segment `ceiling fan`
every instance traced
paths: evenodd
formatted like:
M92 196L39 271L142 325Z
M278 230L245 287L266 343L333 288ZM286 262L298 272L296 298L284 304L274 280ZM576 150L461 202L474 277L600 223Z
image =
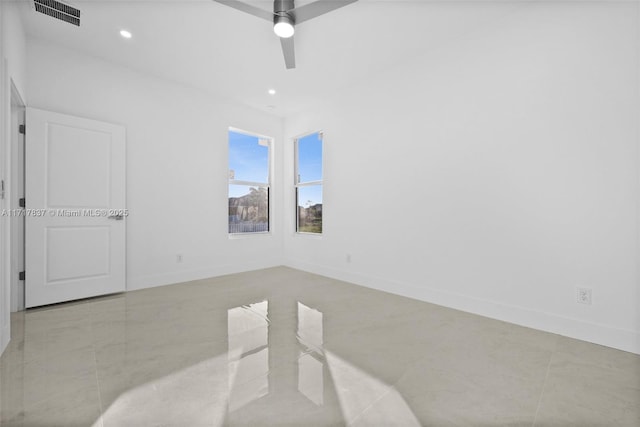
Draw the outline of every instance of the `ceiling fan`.
M291 69L295 68L295 53L293 36L295 31L295 25L302 23L311 19L347 5L353 3L358 0L319 0L299 7L295 7L294 0L274 0L273 12L248 4L238 0L213 0L217 2L266 20L272 22L274 26L274 32L280 39L285 61L286 68Z

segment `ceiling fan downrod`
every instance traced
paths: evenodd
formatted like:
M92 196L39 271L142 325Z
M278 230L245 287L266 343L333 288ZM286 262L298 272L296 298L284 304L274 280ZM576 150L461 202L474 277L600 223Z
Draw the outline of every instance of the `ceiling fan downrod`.
M279 15L283 14L287 14L288 15L287 13L295 8L294 0L275 0L274 3L274 14Z

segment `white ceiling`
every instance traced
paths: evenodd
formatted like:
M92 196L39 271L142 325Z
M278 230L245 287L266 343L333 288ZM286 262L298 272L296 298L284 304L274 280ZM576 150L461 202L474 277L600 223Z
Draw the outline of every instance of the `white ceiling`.
M204 90L214 95L283 116L305 109L320 99L355 84L367 76L388 69L467 35L474 29L495 25L506 14L500 3L362 0L299 25L295 34L297 69L285 70L279 41L268 22L209 0L153 1L86 0L70 2L82 11L82 24L79 28L27 9L23 16L28 36L39 38L144 72ZM118 35L124 27L133 33L133 38L127 41ZM249 1L265 9L272 8L272 1ZM278 93L273 97L266 92L274 87ZM297 5L311 2L300 0Z

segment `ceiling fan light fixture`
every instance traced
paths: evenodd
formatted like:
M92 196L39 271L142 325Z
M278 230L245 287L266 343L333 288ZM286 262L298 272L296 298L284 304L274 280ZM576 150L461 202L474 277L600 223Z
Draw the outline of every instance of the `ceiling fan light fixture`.
M273 0L273 12L249 3L245 0L213 0L216 2L267 21L273 24L273 28L275 33L280 39L286 69L296 69L294 38L295 25L303 23L309 20L333 11L358 1L359 0L305 0L305 4L296 8L296 0ZM37 1L57 1L55 0L34 0ZM251 0L252 4L256 0Z
M293 36L295 32L294 21L287 15L279 15L274 18L274 31L277 36L283 38L289 38Z

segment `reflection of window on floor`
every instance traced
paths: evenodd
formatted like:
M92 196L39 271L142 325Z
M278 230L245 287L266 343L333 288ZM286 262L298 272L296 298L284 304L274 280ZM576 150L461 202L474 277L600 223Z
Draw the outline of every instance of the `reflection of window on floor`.
M234 130L229 130L229 170L228 215L228 230L230 234L265 232L269 231L271 161L270 150L272 143L271 139L257 136Z
M269 368L268 329L268 301L261 302L228 310L229 385L229 411L232 412L269 393L269 382L268 378Z
M319 406L323 405L324 399L324 385L323 381L324 367L322 350L323 342L323 314L316 310L310 308L298 301L298 329L297 333L299 341L306 349L305 351L300 351L298 362L298 390L305 396L315 404Z

